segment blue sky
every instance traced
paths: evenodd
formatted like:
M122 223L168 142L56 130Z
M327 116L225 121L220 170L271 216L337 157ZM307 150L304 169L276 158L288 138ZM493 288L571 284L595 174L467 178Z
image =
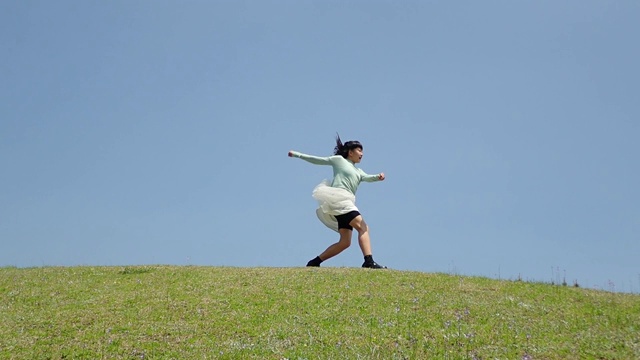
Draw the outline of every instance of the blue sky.
M331 155L334 134L364 143L362 167L368 173L386 172L387 181L360 185L357 204L370 226L375 260L395 269L551 282L577 282L583 287L640 293L640 165L640 45L640 3L636 1L265 1L8 1L0 3L0 204L0 267L152 264L291 267L303 265L338 238L315 218L311 189L332 171L286 156L289 149L315 155ZM361 266L362 258L355 237L353 246L323 266Z

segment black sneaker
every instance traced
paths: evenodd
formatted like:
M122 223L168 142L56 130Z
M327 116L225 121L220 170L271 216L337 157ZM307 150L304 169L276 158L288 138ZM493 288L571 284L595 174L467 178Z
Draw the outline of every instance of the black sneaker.
M387 269L387 267L385 266L380 265L374 261L375 262L367 262L363 263L362 267L364 268L381 269Z
M306 266L309 267L320 267L320 265L323 261L318 256L313 259L312 259L308 262Z

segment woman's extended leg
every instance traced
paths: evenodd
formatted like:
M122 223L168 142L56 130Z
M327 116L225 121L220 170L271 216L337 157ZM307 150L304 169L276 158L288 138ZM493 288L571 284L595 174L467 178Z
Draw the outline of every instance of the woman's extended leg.
M339 229L340 237L339 241L329 246L322 254L308 262L307 266L320 266L320 263L328 259L337 255L347 248L351 245L352 230L348 229L341 228Z
M339 241L329 246L319 257L324 261L332 257L337 255L347 248L351 245L352 231L353 230L341 228L343 229L339 229L340 237Z

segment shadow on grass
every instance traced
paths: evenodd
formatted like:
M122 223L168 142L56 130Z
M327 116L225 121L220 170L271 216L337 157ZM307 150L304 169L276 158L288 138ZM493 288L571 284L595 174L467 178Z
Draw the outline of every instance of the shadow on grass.
M119 272L119 274L124 275L131 275L148 273L154 270L150 267L130 267L128 266Z

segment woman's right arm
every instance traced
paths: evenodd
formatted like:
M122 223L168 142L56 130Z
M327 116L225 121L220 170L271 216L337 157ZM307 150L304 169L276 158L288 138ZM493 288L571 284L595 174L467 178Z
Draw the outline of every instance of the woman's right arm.
M289 151L288 156L291 157L296 157L317 165L330 165L331 163L330 157L319 157L311 155L304 154L296 151Z

